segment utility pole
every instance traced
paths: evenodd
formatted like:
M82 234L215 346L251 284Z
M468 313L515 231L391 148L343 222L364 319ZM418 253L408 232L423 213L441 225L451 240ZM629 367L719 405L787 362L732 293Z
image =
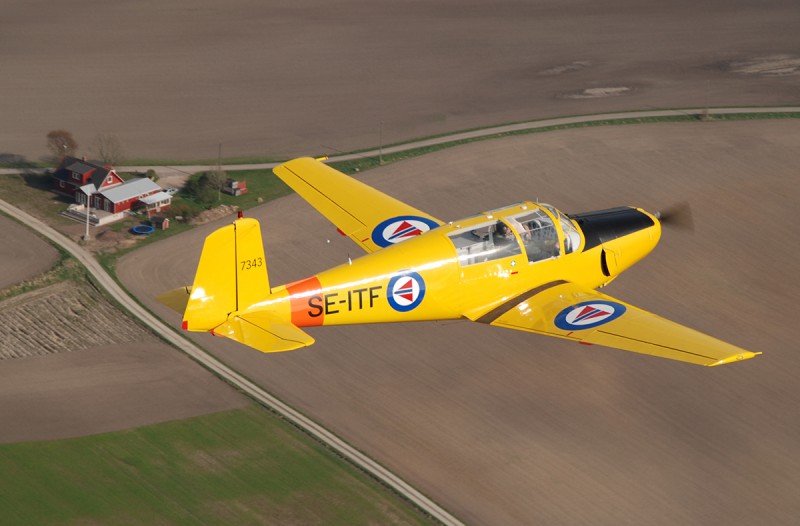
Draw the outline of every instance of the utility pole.
M85 234L83 238L85 242L91 240L89 231L90 217L90 204L91 194L87 189L86 194L86 221Z
M217 174L216 179L218 179L222 173L221 164L221 154L222 144L220 140L218 150L218 157ZM217 201L219 202L221 199L221 184L224 184L219 181L217 183L218 197Z
M707 80L706 84L705 97L705 105L704 109L701 114L701 120L705 121L710 120L709 105L710 80Z

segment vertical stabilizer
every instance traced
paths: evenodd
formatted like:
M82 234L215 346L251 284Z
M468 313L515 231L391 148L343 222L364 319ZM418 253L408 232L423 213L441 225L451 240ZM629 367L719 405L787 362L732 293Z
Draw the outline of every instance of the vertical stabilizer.
M208 331L218 326L227 320L230 313L243 309L264 298L270 293L266 263L259 224L257 220L250 218L239 218L231 224L216 230L206 238L183 319L183 328L193 331Z

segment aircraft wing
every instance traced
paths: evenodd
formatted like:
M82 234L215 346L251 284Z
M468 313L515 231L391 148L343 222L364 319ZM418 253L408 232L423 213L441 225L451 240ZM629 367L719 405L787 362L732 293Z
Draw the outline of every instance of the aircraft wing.
M537 288L507 302L475 320L493 325L567 339L588 344L594 344L708 366L714 366L752 358L757 354L726 343L595 291L584 289L574 284L562 281L556 281Z
M352 239L368 253L415 236L443 224L439 220L338 171L319 161L309 158L301 158L287 162L273 169L274 173L336 226L340 232Z

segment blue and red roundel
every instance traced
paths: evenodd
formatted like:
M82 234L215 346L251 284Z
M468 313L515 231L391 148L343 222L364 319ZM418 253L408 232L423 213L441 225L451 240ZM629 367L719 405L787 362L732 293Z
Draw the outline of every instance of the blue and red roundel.
M626 310L625 306L616 302L601 300L594 300L579 303L564 309L555 317L554 324L559 328L566 331L572 331L590 329L610 322L620 317Z
M373 242L379 246L384 247L401 242L421 234L429 230L438 226L438 223L430 219L418 216L407 215L390 218L377 225L373 230L371 237Z
M423 299L425 294L425 284L423 279L419 273L410 271L394 277L389 282L387 288L387 298L390 305L393 309L399 312L408 312L419 306Z

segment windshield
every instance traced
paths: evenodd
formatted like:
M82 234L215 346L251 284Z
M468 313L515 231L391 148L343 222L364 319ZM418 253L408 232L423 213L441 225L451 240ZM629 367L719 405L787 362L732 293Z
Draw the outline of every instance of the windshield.
M581 242L581 237L574 224L571 220L559 211L550 205L544 204L541 205L549 211L558 219L565 237L565 253L567 254L571 253L578 248Z
M535 210L507 218L512 226L519 234L528 257L529 262L536 262L560 256L560 245L557 232L552 219L540 208Z

